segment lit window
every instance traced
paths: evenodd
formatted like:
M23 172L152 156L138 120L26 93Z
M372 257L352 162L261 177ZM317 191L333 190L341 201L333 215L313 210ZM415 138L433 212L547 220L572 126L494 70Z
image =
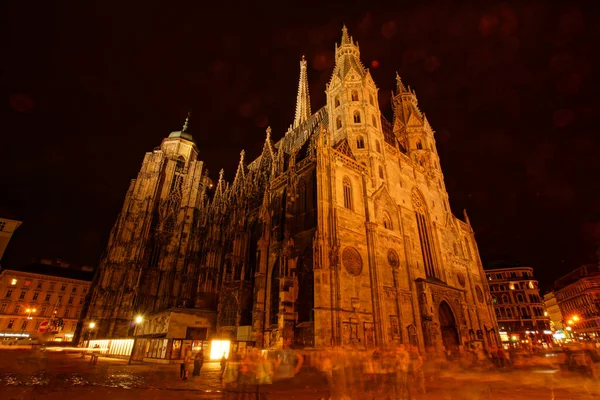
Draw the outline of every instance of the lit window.
M530 281L528 285L530 289L534 289L534 285L533 282Z
M509 289L512 290L516 289L515 288L514 283L510 283L509 285Z
M17 279L13 278L11 281L11 285L13 285L13 286L17 284Z
M26 280L24 283L24 284L25 287L29 287L31 285L31 281L30 280Z

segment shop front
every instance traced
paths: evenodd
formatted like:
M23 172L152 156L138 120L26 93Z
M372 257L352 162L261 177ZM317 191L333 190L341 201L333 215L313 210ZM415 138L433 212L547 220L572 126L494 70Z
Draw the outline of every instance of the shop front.
M190 309L175 309L144 316L143 322L137 325L135 331L135 340L131 360L158 363L178 363L184 358L186 349L191 349L195 354L202 348L207 356L210 351L210 338L214 333L216 316L214 312Z

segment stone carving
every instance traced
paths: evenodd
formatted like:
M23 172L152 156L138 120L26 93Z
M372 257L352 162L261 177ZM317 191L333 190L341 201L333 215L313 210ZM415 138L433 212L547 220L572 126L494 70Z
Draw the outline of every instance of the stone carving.
M355 248L351 247L346 247L342 253L342 262L347 271L350 275L357 276L361 274L362 270L362 259L359 252Z
M457 275L457 279L460 285L464 288L466 283L464 275L460 272L458 272Z
M482 290L479 285L476 285L475 288L477 298L480 303L483 303L484 299L483 293Z
M392 249L389 249L388 252L387 257L389 265L393 267L398 267L399 263L399 259L398 255L396 251Z

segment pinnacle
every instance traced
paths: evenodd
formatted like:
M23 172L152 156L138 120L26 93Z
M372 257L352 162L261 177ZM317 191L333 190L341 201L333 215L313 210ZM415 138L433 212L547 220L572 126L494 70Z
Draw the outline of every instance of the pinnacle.
M188 131L189 121L191 116L191 112L188 112L182 130L182 132L187 133Z
M347 44L351 44L352 42L351 38L349 37L348 30L345 24L344 23L342 30L342 39L341 43L342 45Z

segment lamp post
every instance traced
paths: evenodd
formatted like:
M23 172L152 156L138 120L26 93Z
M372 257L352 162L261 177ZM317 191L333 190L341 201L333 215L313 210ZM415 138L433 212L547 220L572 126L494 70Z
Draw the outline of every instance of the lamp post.
M134 320L134 327L135 325L134 332L134 340L131 351L130 357L128 363L129 364L131 364L137 340L137 335L136 337L137 329L137 325L141 324L143 321L143 316L141 315L137 315Z
M32 313L35 313L37 310L34 308L28 308L25 310L27 315L26 320L26 321L33 320ZM26 327L25 323L23 326L22 324L22 329L21 334L23 334Z

